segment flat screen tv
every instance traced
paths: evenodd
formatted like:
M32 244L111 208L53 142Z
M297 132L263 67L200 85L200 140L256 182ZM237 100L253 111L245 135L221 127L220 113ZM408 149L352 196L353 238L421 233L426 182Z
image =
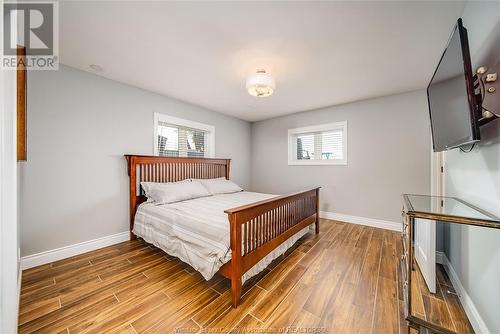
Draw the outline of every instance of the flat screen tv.
M474 82L467 36L467 30L463 27L462 20L458 19L457 23L427 89L427 93L431 123L434 152L438 152L472 144L480 140L480 134L478 122L479 104L474 91Z

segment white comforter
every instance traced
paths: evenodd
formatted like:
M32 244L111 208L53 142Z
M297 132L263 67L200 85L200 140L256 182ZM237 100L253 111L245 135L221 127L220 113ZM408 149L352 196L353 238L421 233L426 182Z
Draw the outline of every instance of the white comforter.
M242 191L237 193L216 195L163 205L155 205L151 203L143 203L138 208L135 219L133 233L163 250L168 254L179 258L201 273L206 280L210 279L224 263L228 262L231 258L229 231L229 223L225 209L232 208L262 200L268 199L277 196L273 195ZM244 281L262 270L274 259L283 253L307 232L307 227L290 238L258 263L242 277Z

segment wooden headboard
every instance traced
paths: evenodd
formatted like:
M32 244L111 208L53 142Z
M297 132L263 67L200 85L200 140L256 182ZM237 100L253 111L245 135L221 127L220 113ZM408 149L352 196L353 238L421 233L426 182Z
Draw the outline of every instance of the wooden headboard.
M132 233L133 225L137 206L146 200L145 196L141 193L140 182L174 182L189 178L197 178L199 179L224 177L229 180L230 168L230 159L195 158L179 157L145 156L143 155L125 155L128 163L128 174L130 178L130 235L131 239L136 239Z

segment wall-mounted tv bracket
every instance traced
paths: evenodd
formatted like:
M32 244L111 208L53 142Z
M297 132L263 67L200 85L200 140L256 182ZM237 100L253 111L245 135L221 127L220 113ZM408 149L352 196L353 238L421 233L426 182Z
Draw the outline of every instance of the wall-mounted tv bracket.
M498 74L500 71L500 62L497 62L490 70L485 65L478 68L474 77L474 86L479 107L478 124L481 126L494 120L500 118L500 87L498 78Z

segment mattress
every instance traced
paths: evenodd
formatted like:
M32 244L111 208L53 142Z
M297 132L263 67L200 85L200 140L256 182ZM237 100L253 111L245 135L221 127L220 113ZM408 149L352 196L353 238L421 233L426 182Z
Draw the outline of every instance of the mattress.
M277 195L273 195L244 191L230 194L222 194L161 205L156 205L152 203L143 203L138 207L135 218L133 233L166 252L169 255L177 257L194 268L208 281L223 265L231 259L230 240L230 227L227 216L224 210L275 197ZM280 256L298 240L308 232L307 227L288 239L264 258L242 276L244 281L257 274L269 265L271 261Z

